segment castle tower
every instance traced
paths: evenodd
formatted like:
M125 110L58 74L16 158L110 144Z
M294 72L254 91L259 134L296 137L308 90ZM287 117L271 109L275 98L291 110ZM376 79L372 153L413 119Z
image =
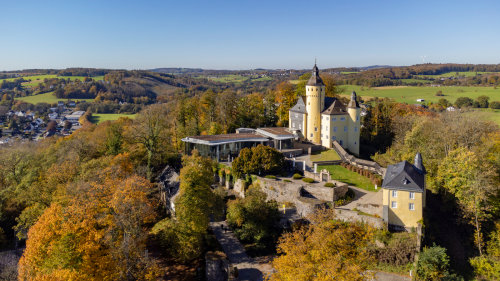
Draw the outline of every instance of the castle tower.
M306 139L312 142L317 144L321 144L321 112L324 108L325 96L325 86L322 80L319 75L319 70L315 63L313 68L311 77L306 85L306 100L307 122L307 129L305 133Z
M357 94L353 91L351 95L351 99L348 105L348 109L347 110L349 115L348 142L348 150L355 155L359 155L360 126L360 115L361 111L357 99Z

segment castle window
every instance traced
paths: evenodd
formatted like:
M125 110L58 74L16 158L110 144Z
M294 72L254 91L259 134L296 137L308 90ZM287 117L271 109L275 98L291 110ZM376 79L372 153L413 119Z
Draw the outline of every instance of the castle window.
M409 203L409 210L415 210L414 203Z
M295 112L295 117L298 118L298 114L296 113Z
M301 127L301 124L299 124L299 129L303 129Z
M392 201L391 204L391 208L395 208L393 209L397 208L397 202L396 201Z
M392 197L395 198L397 197L397 190L393 190L392 193Z
M326 126L326 130L328 131L328 126Z
M344 126L344 132L347 132L348 131L347 126Z
M335 116L334 118L332 118L333 121L337 121L336 120Z
M317 132L317 127L315 127L315 132Z
M332 141L336 140L336 136L333 136L331 137Z
M329 117L326 117L327 122L329 119Z
M415 192L410 192L409 195L410 200L411 199L415 199Z
M323 134L321 134L320 137L323 138Z
M292 123L292 127L295 128L295 123Z
M341 117L340 119L341 121L345 121L345 117Z
M357 116L356 119L356 121L359 121L359 116Z
M358 130L357 126L356 128L355 126L354 131L357 132Z
M312 132L310 135L311 139L313 136Z
M310 102L308 102L308 105L310 105Z
M337 127L334 127L334 132L337 132Z

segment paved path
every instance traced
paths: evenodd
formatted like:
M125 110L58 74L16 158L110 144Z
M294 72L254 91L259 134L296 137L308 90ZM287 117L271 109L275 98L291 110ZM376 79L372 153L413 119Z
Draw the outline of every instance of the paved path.
M222 222L211 222L210 226L228 258L232 266L236 266L238 269L238 280L258 281L263 280L265 275L271 272L272 268L270 264L262 264L258 263L252 258L247 255L244 248L227 225L226 221ZM223 225L226 231L222 231L221 225Z

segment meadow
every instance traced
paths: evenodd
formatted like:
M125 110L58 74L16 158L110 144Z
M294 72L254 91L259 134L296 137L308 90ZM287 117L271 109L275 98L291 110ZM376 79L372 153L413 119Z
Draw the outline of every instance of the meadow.
M385 97L393 99L396 101L411 104L416 104L418 99L424 99L426 103L429 102L437 102L439 99L444 98L453 103L458 97L468 97L474 99L482 95L490 96L490 101L500 101L500 88L496 89L493 87L474 87L452 86L443 86L439 87L425 86L420 87L416 86L397 86L375 87L372 88L355 85L342 85L341 88L344 89L344 95L348 97L353 90L364 99L375 97ZM442 91L443 96L436 96L437 91Z
M92 116L90 120L93 123L98 124L105 121L113 121L118 119L121 117L127 117L133 119L136 117L136 114L92 114Z
M318 165L318 170L325 169L330 172L332 179L336 180L370 191L376 191L374 185L369 179L345 168L339 165Z
M58 102L59 101L68 101L68 99L63 99L57 98L54 94L53 96L53 92L48 92L46 93L24 97L20 97L16 98L16 100L20 100L29 103L33 104L44 103L53 104ZM84 101L84 100L88 101L92 101L92 99L71 99L69 100L76 101Z
M449 72L441 74L429 75L418 75L418 77L433 78L437 78L444 77L442 78L453 77L473 77L479 75L495 73L497 72L478 72L468 71L466 72ZM500 74L500 73L496 73L499 74Z
M83 76L60 76L53 74L48 74L44 75L38 75L22 76L25 80L29 80L31 81L22 83L23 86L28 87L34 86L44 81L44 79L56 78L63 79L68 79L68 78L72 81L76 81L74 80L78 79L82 81L87 77ZM18 78L14 78L0 79L0 84L4 80L9 81L13 81L17 79L22 77L16 77ZM97 80L104 80L104 76L94 76L96 77L91 77L92 79Z

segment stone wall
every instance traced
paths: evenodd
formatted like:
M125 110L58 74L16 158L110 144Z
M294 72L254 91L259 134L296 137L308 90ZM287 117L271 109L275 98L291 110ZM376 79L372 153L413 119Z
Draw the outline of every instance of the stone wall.
M372 216L362 215L355 211L350 210L346 209L335 209L336 217L341 220L345 221L356 222L361 222L366 223L374 227L379 229L384 228L385 224L381 218L374 217Z
M342 160L354 166L368 170L376 173L382 176L382 178L385 174L386 170L386 168L382 167L377 163L375 162L357 158L350 154L336 141L333 142L334 146L333 147L337 153L338 153Z

